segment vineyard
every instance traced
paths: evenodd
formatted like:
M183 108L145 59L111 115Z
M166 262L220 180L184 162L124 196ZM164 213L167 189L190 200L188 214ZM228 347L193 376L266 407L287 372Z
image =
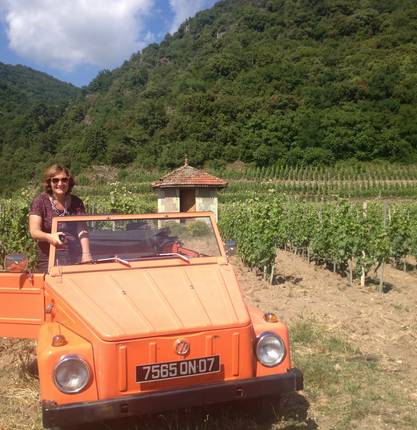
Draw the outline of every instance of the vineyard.
M361 276L361 284L365 283L366 276L372 269L379 270L380 285L382 289L384 263L389 262L406 267L406 257L412 255L417 257L417 204L408 204L366 203L362 204L352 203L342 200L336 203L313 204L296 202L277 198L266 201L253 200L249 202L230 204L223 208L221 219L221 226L224 237L237 239L239 253L245 264L252 268L272 272L277 248L287 249L304 256L308 260L324 265L332 270L348 275L350 285L355 277Z
M336 200L340 198L353 199L369 199L373 198L396 199L412 199L417 197L417 169L415 165L407 166L384 164L355 164L353 165L337 165L333 167L306 166L302 167L278 166L261 168L257 167L246 167L239 172L223 170L215 173L220 176L231 180L229 186L220 196L220 200L224 203L244 201L250 198L268 198L275 195L285 194L289 196L294 196L305 201L321 201Z
M241 202L254 198L267 199L271 197L284 194L304 201L319 202L332 200L336 202L339 198L354 199L394 199L409 200L417 198L417 167L413 165L408 166L385 164L359 164L350 166L320 167L296 167L278 166L266 168L252 167L237 167L209 169L209 173L227 180L230 185L219 193L219 203L226 204L236 202ZM111 180L106 176L107 172L88 176L84 174L77 178L78 185L77 192L82 196L108 196L113 187L113 183L118 182L140 199L148 203L155 201L155 195L151 188L150 183L162 176L164 172L149 172L130 170L121 170L111 176Z
M347 276L350 284L358 277L364 285L367 275L376 270L382 289L384 264L388 261L407 270L407 256L417 257L417 204L413 202L417 194L417 166L384 165L361 165L326 168L318 167L294 168L289 167L224 169L212 173L229 180L229 186L219 193L220 224L224 238L237 240L239 253L246 265L261 271L273 281L274 262L277 248L289 250L311 261ZM76 193L82 197L89 213L143 213L156 211L156 197L149 184L163 173L138 172L122 170L114 173L110 180L105 173L94 176L80 175L77 179ZM34 245L27 232L27 214L31 199L37 193L33 190L23 190L17 198L0 200L0 258L11 252L24 252L34 261Z

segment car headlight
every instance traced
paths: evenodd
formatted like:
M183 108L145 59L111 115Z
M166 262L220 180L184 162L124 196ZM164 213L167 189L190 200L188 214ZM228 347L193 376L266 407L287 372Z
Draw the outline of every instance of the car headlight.
M273 333L268 332L264 332L258 337L256 345L256 354L257 358L264 366L271 367L275 366L281 363L285 356L286 352L284 343L282 339L277 335Z
M69 394L75 394L81 392L88 384L90 380L90 368L86 361L76 355L66 355L61 358L55 367L54 372L54 382L58 389L64 393Z

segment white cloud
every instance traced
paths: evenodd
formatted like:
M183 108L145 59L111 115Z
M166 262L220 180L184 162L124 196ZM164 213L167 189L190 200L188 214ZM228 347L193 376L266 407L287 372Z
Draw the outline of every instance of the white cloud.
M4 17L10 48L23 57L50 67L69 71L78 65L83 64L109 68L119 64L134 52L144 47L152 37L149 32L145 32L144 19L152 10L154 0L0 0L0 10Z
M6 10L6 5L5 0L0 0L0 21L3 17L3 16L7 9Z
M213 0L169 0L169 3L174 13L174 20L171 26L170 33L173 34L186 19L195 15L199 11L209 7L213 5Z

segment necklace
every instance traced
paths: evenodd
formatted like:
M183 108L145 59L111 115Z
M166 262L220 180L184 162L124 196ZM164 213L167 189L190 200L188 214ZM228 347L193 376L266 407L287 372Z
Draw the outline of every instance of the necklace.
M67 196L65 199L64 204L64 208L65 209L61 210L56 207L56 200L51 196L49 196L50 201L51 203L52 209L55 214L59 216L65 216L69 215L68 209L69 205L69 200L70 200Z

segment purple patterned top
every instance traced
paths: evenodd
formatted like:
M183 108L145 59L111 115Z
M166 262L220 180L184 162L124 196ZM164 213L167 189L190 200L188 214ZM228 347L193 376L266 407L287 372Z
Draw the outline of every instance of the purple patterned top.
M34 198L30 208L29 215L39 215L42 219L41 226L41 230L47 233L51 233L52 219L54 216L73 215L81 215L85 214L85 208L81 199L73 195L69 195L68 198L65 211L60 211L53 207L49 193L44 192ZM49 250L50 244L44 241L38 241L37 244L38 270L42 272L46 272L48 267Z

